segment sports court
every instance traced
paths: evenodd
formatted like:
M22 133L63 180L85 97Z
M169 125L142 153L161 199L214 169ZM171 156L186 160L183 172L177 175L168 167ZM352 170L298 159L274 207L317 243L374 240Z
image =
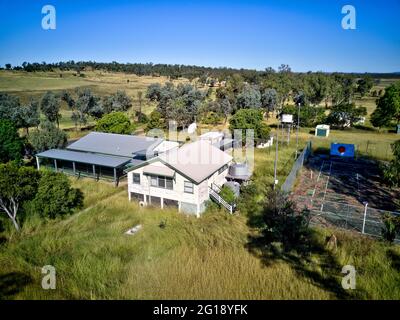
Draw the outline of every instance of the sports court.
M375 161L366 159L344 158L333 157L318 154L309 157L308 161L301 171L292 195L299 209L306 207L311 211L313 223L344 228L373 235L380 235L382 224L381 218L385 212L392 212L397 209L394 200L400 198L400 190L392 190L382 184L379 167Z

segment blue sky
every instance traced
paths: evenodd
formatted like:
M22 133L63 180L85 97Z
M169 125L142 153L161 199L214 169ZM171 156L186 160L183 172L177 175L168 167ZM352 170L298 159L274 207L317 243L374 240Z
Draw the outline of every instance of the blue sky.
M373 1L359 0L337 1L314 0L214 1L170 1L84 0L34 0L0 0L0 66L6 63L19 64L25 61L32 62L53 62L71 60L89 60L100 61L172 63L211 66L225 66L239 68L249 68L262 70L269 66L276 68L283 63L288 64L296 71L396 72L400 70L400 0L387 0ZM47 4L54 5L57 11L57 30L43 30L41 26L41 7ZM341 26L342 15L341 10L346 3L356 7L357 30L344 30Z

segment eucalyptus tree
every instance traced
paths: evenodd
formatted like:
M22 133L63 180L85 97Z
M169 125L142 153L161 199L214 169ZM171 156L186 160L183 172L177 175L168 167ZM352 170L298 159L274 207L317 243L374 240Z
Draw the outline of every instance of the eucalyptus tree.
M48 91L42 98L41 102L40 103L40 108L43 114L44 114L48 121L52 122L56 122L58 127L59 127L59 121L61 117L60 111L61 105L61 101L60 97L53 92L52 91Z

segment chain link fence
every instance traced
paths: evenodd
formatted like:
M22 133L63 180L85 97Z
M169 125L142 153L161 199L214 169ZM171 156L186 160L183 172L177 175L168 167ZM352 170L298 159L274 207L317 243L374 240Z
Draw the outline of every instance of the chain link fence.
M303 151L302 151L297 159L294 164L290 172L285 181L281 186L281 190L288 193L292 191L297 178L299 172L302 168L304 164L307 160L312 150L312 146L311 141L309 141Z
M292 198L299 210L308 209L311 215L310 224L328 227L337 227L380 238L382 237L382 230L384 226L382 219L385 214L400 215L398 212L389 211L368 207L368 205L363 206L359 206L341 202L339 201L328 201L311 197L299 196L295 196ZM396 238L396 242L400 242L400 238Z

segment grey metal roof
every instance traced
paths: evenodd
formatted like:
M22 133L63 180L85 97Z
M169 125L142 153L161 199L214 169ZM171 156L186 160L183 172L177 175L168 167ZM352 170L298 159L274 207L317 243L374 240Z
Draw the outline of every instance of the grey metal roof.
M179 172L197 183L201 182L217 171L232 160L231 156L217 148L213 146L208 142L199 139L198 141L184 145L178 149L174 149L159 156L160 159Z
M129 135L114 134L97 132L92 132L67 147L67 150L91 152L126 157L133 157L133 155L138 153L142 154L149 151L151 155L153 154L152 150L164 140L149 137L145 137Z
M119 167L131 161L131 159L126 157L121 157L89 153L83 152L72 151L68 150L53 149L35 155L41 158L46 158L77 162L81 163L90 164L115 168Z

